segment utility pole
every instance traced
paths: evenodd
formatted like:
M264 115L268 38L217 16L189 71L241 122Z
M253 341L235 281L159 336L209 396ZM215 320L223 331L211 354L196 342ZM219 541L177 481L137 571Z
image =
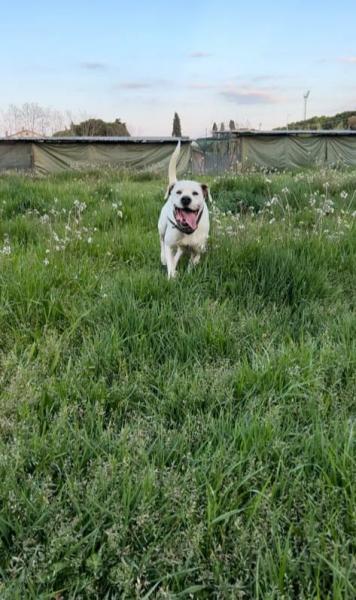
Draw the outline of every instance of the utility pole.
M310 90L309 90L303 95L304 101L304 121L306 120L307 112L307 101L309 97L310 93Z

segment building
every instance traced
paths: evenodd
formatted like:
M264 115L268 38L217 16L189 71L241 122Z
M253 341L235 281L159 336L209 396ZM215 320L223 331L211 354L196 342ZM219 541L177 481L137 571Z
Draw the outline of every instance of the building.
M229 131L224 134L220 132L218 137L202 138L196 140L200 150L204 153L204 167L206 173L220 173L237 171L243 168L253 167L279 170L318 166L356 166L356 131L348 130L283 130L263 131L259 130ZM193 150L193 163L194 161L194 147Z
M152 137L148 138L120 137L25 137L10 137L0 138L0 170L9 169L33 169L40 173L55 173L72 169L85 169L99 167L105 165L123 169L149 171L167 174L170 157L177 144L178 138L164 138ZM181 138L181 151L178 163L178 172L183 172L189 170L191 151L190 147L191 141L187 138Z
M22 129L16 133L10 134L8 136L7 131L5 137L9 139L20 138L18 139L25 138L40 138L41 136L42 135L34 131L26 129Z

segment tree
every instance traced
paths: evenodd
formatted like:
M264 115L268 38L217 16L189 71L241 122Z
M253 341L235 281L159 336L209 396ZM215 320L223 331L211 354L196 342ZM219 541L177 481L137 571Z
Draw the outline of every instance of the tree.
M213 136L217 136L216 135L218 131L218 127L216 123L217 122L214 122L212 128L212 132Z
M172 137L182 137L181 124L179 116L177 112L174 113L173 126Z
M106 122L101 119L89 118L76 124L72 121L69 128L62 131L58 131L52 135L56 137L77 136L79 137L86 136L92 137L93 136L131 136L125 124L118 118L113 122Z
M349 129L355 130L356 128L356 116L354 115L350 117L349 116L347 123Z
M55 136L59 137L64 136L130 136L126 124L119 119L112 122L106 122L100 119L89 118L86 112L82 112L75 118L70 111L63 112L47 107L43 107L36 103L26 103L22 105L10 105L6 111L0 111L0 134L11 135L18 133L21 135L22 130L27 130L31 133L46 136ZM75 124L76 119L81 122Z
M220 132L225 132L225 127L224 122L221 122L220 127Z
M39 134L44 136L52 134L54 130L65 126L68 120L63 114L56 110L47 107L43 107L36 103L25 103L21 105L10 104L6 111L2 112L1 117L1 128L7 136L19 133L23 130Z
M287 127L289 129L301 130L306 129L318 129L327 130L340 128L345 129L349 128L348 121L354 114L355 116L355 111L344 111L346 112L339 113L333 116L315 116L310 118L306 120L289 123ZM284 130L286 127L280 127L278 129Z
M232 131L236 130L236 128L235 121L231 119L229 122L229 130Z

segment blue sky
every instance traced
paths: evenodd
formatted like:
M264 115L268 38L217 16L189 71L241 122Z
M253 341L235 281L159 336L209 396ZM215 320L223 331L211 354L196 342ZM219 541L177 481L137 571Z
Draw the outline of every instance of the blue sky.
M356 0L308 0L261 1L159 0L144 1L80 0L53 2L38 0L2 3L0 29L0 72L1 82L0 109L5 110L10 103L34 102L60 110L70 110L75 115L97 116L106 119L118 117L126 121L133 135L170 135L174 110L180 114L184 134L195 136L206 133L213 121L235 119L239 124L271 128L303 117L303 92L310 88L308 114L332 114L339 111L356 109Z

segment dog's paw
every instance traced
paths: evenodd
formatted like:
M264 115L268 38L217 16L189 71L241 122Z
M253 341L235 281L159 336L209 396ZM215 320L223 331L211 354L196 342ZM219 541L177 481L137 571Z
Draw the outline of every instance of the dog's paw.
M161 251L160 258L161 264L162 266L166 266L167 264L166 255L164 251Z

